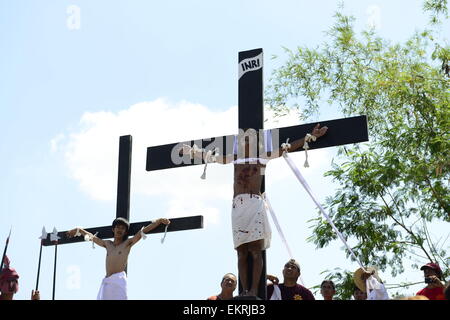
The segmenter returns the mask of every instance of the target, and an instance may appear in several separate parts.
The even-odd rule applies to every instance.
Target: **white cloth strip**
[[[330,224],[332,228],[344,244],[354,258],[360,266],[361,268],[365,269],[362,264],[356,256],[352,249],[350,247],[343,236],[336,227],[331,219],[326,213],[324,209],[314,195],[312,191],[306,181],[303,177],[293,161],[289,157],[287,152],[283,152],[283,156],[289,166],[292,170],[299,181],[303,186],[323,215]]]
[[[82,235],[80,231],[81,227],[77,227],[77,229],[76,227],[77,231],[75,235],[76,237],[77,235],[77,237]]]
[[[272,136],[272,132],[270,128],[269,130],[265,131],[264,130],[264,135],[265,151],[268,152],[272,152],[273,150]]]
[[[274,290],[273,291],[272,295],[269,300],[282,300],[281,291],[278,285],[273,285]]]
[[[371,275],[366,281],[367,299],[368,300],[389,300],[389,296],[386,289],[384,285],[378,281],[375,277]]]
[[[305,149],[305,154],[306,158],[305,160],[304,167],[309,167],[308,159],[308,155],[307,150],[309,149],[309,145],[308,142],[313,141],[313,142],[316,141],[317,137],[308,133],[308,135],[307,133],[304,139],[304,142],[303,149]]]
[[[282,150],[287,152],[291,147],[291,144],[289,144],[289,139],[291,138],[287,138],[286,142],[281,145]]]
[[[161,244],[163,244],[167,234],[168,226],[169,226],[168,223],[165,227],[165,232],[163,238],[161,240]]]
[[[201,179],[206,179],[206,171],[208,163],[215,163],[217,160],[217,154],[219,151],[219,147],[218,149],[217,147],[212,150],[207,151],[204,157],[205,165],[203,173],[201,176]],[[203,152],[203,149],[199,149],[202,150]]]
[[[198,147],[195,143],[192,147],[190,146],[191,145],[183,144],[183,151],[184,149],[188,150],[191,159],[194,159],[196,153],[201,152],[204,150],[199,148]]]
[[[99,234],[98,233],[97,231],[92,237],[91,239],[92,243],[92,248],[95,249],[95,245],[94,238],[95,237]]]
[[[260,162],[262,164],[267,164],[269,160],[268,159],[260,158],[241,158],[233,161],[231,162],[234,164],[250,163],[255,162]]]
[[[93,235],[90,233],[85,234],[84,236],[84,240],[87,241],[92,241],[92,248],[95,249],[93,238],[97,236],[98,232],[97,232]]]
[[[273,221],[280,236],[280,237],[288,252],[290,259],[294,259],[292,252],[288,244],[280,225],[273,209],[268,198],[267,197],[265,193],[263,195],[263,199],[266,206],[271,215]]]

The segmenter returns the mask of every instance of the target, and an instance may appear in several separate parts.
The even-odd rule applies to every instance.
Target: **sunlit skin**
[[[237,248],[239,277],[243,289],[244,295],[256,296],[263,266],[262,251],[264,247],[264,239],[259,240],[243,244]],[[243,194],[255,194],[260,195],[264,172],[266,165],[259,163],[244,164],[234,164],[234,197]],[[247,273],[248,263],[248,257],[249,253],[253,260],[252,285],[249,290]],[[317,138],[322,136],[327,132],[327,127],[320,128],[319,123],[312,132]],[[304,145],[304,139],[300,139],[291,143],[291,151],[297,150]],[[248,139],[245,142],[245,158],[251,157],[250,152],[250,145]],[[265,158],[269,160],[282,156],[282,150],[277,151]]]
[[[8,291],[2,291],[0,294],[0,300],[13,300],[14,294],[15,294],[14,289],[15,285],[19,284],[18,283],[18,279],[16,278],[10,278],[4,281],[8,284]]]
[[[444,286],[438,276],[440,275],[434,269],[430,268],[424,268],[423,273],[424,271],[424,278],[429,278],[433,281],[430,283],[428,283],[427,288],[431,289],[433,288],[437,288],[439,287],[444,288]]]
[[[3,293],[3,291],[0,295],[0,300],[13,300],[14,293]]]
[[[124,237],[128,231],[126,225],[119,223],[112,228],[114,238],[112,245],[107,245],[106,240],[101,239],[80,228],[79,230],[82,236],[87,235],[91,236],[94,242],[98,245],[107,249],[106,264],[106,278],[113,274],[122,272],[126,269],[128,257],[132,246],[138,242],[141,238],[141,232],[139,231],[131,238],[124,241]],[[144,234],[154,229],[161,224],[170,225],[170,220],[163,218],[161,218],[148,225],[143,230]],[[67,237],[74,237],[77,232],[76,228],[67,232]]]
[[[300,271],[295,264],[291,263],[287,263],[284,267],[283,272],[283,282],[284,286],[288,287],[292,287],[296,286],[297,282],[298,279],[301,273]]]
[[[231,300],[233,297],[233,293],[235,290],[237,285],[237,281],[236,277],[232,274],[226,274],[222,280],[221,285],[221,293],[218,295],[219,299],[224,300]]]
[[[289,263],[286,263],[282,271],[283,277],[283,285],[286,287],[293,287],[297,285],[297,281],[301,274],[301,272],[297,266],[297,265],[291,262],[287,262]],[[266,279],[270,281],[274,284],[272,285],[277,285],[279,284],[279,280],[276,276],[268,274]]]
[[[324,283],[321,287],[321,295],[323,296],[324,300],[329,300],[327,301],[333,300],[333,296],[334,296],[336,292],[332,285],[329,283]]]
[[[356,287],[353,295],[356,301],[357,300],[366,300],[367,298],[367,292],[363,291],[362,291],[357,287]],[[361,279],[363,280],[364,284],[365,282],[370,276],[375,274],[375,272],[374,270],[370,271],[365,271],[365,269],[361,275]]]
[[[32,290],[31,296],[31,300],[40,300],[40,294],[39,290]]]
[[[366,292],[361,291],[360,289],[356,288],[354,291],[353,295],[355,300],[365,300],[367,299],[367,295]]]
[[[257,296],[258,287],[263,267],[262,251],[264,247],[264,239],[254,241],[245,243],[236,248],[238,259],[238,267],[239,279],[245,296]],[[261,195],[261,188],[266,165],[258,162],[234,164],[234,181],[233,188],[235,197],[241,194],[248,194]],[[238,140],[244,147],[243,158],[252,158],[256,156],[250,153],[250,138],[247,136],[239,136]],[[310,133],[318,138],[326,134],[328,127],[321,127],[318,123]],[[248,256],[250,255],[253,261],[252,280],[252,286],[249,288],[247,271],[248,267]],[[280,149],[268,154],[260,155],[260,157],[269,160],[282,156],[283,150]],[[218,162],[224,164],[230,163],[239,158],[238,155],[218,157]],[[300,149],[304,144],[304,138],[291,142],[290,152]],[[179,152],[182,154],[188,154],[191,148],[184,146]],[[193,157],[201,158],[202,154],[196,155]]]

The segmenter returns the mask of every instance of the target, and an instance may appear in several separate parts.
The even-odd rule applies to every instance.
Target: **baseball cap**
[[[434,270],[440,275],[442,275],[442,271],[439,265],[440,264],[434,263],[428,263],[424,265],[419,269],[421,270],[425,270],[423,269],[429,268]]]

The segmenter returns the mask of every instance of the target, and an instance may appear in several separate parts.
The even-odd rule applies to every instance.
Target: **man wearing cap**
[[[133,238],[128,239],[129,222],[123,218],[116,218],[112,224],[112,229],[114,236],[114,241],[100,239],[94,235],[80,228],[76,228],[67,232],[67,237],[84,236],[85,240],[92,241],[102,247],[106,248],[107,252],[106,261],[106,276],[103,280],[96,300],[127,300],[127,282],[125,269],[126,269],[128,257],[132,246],[138,242],[146,233],[154,229],[162,223],[166,225],[170,224],[169,219],[161,218],[143,228],[135,234]]]
[[[4,267],[0,273],[0,300],[13,300],[13,296],[18,292],[19,288],[18,280],[19,276],[15,269],[10,267],[9,263],[9,259],[5,255],[4,262],[5,260]]]
[[[285,265],[283,270],[283,274],[284,282],[280,284],[277,283],[279,282],[278,278],[272,275],[267,275],[267,279],[273,283],[267,286],[267,296],[270,297],[270,300],[315,300],[315,299],[311,291],[305,287],[297,283],[297,281],[301,273],[299,264],[295,259],[290,259]]]
[[[421,295],[425,296],[430,300],[445,300],[444,289],[444,284],[441,282],[442,278],[442,271],[438,263],[428,263],[420,268],[424,273],[425,282],[427,286],[416,293],[416,295]]]

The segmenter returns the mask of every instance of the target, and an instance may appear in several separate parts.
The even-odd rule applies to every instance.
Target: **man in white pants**
[[[126,269],[128,257],[131,247],[139,241],[142,237],[142,232],[146,233],[154,229],[162,223],[166,225],[170,224],[170,220],[163,218],[158,219],[145,227],[135,234],[132,238],[128,239],[129,222],[123,218],[118,218],[113,221],[112,228],[114,236],[114,241],[107,240],[103,240],[80,228],[76,228],[67,232],[68,237],[80,236],[84,236],[86,240],[90,240],[102,247],[106,248],[107,252],[106,261],[106,276],[103,280],[96,300],[127,300],[127,281],[125,269]]]

